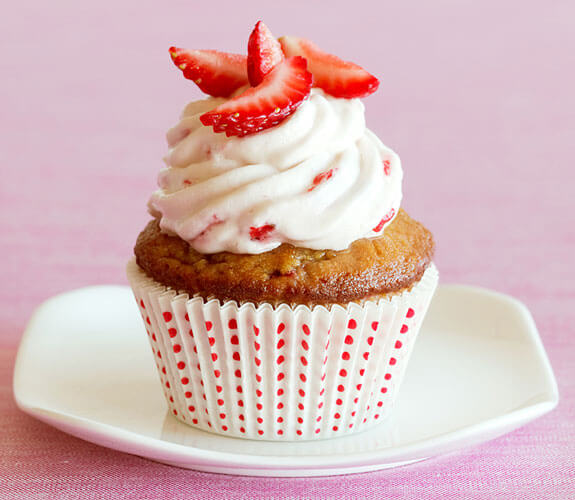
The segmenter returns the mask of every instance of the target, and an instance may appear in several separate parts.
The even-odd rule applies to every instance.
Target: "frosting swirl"
[[[219,97],[188,103],[178,124],[168,132],[167,138],[170,149],[165,159],[167,167],[161,170],[158,180],[159,188],[152,196],[149,203],[150,212],[160,218],[161,229],[187,240],[192,248],[202,253],[228,252],[257,254],[270,250],[284,243],[306,248],[343,250],[358,238],[379,236],[397,212],[401,201],[402,170],[399,157],[366,128],[363,103],[358,99],[333,98],[314,87],[308,100],[289,118],[277,126],[256,134],[243,137],[226,137],[201,124],[198,116],[225,101]]]

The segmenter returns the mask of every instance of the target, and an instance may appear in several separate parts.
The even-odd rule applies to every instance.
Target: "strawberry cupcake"
[[[186,105],[177,125],[169,131],[166,166],[158,175],[159,188],[149,199],[150,221],[139,236],[127,272],[145,325],[170,413],[180,421],[203,430],[234,437],[287,441],[330,438],[364,430],[382,421],[391,411],[421,323],[439,279],[432,261],[434,245],[430,232],[401,209],[402,168],[398,156],[366,128],[362,98],[376,91],[380,82],[363,68],[326,53],[307,40],[295,37],[275,38],[261,21],[250,35],[247,56],[204,50],[169,49],[174,64],[209,97]]]

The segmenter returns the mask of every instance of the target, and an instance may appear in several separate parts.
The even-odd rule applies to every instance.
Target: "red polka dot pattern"
[[[362,430],[387,416],[395,398],[415,336],[426,307],[421,301],[396,306],[397,312],[383,314],[377,307],[350,306],[347,318],[344,311],[313,315],[306,311],[297,315],[292,311],[267,315],[263,312],[256,315],[228,307],[219,318],[217,309],[205,307],[196,299],[189,301],[145,290],[137,301],[154,354],[169,410],[173,417],[205,430],[250,438],[305,439],[343,434]],[[273,382],[265,376],[273,373]]]

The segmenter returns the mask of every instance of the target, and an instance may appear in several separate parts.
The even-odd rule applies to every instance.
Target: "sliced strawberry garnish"
[[[378,79],[356,64],[344,61],[335,56],[322,51],[314,44],[306,39],[288,36],[283,36],[279,41],[286,57],[301,56],[307,59],[309,71],[313,74],[314,86],[320,87],[326,92],[336,97],[349,98],[364,97],[376,91],[379,85]]]
[[[201,122],[207,126],[212,126],[215,132],[225,132],[227,136],[243,136],[259,132],[265,129],[275,126],[290,116],[309,95],[311,90],[312,76],[307,70],[306,60],[301,57],[293,57],[284,60],[268,73],[257,87],[253,87],[212,110],[200,116]]]
[[[216,97],[227,97],[240,87],[248,83],[246,64],[246,56],[221,52],[213,50],[191,50],[172,47],[169,50],[174,64],[182,70],[185,78],[193,80],[203,92]]]
[[[284,55],[281,46],[264,23],[259,20],[249,38],[248,45],[248,51],[247,68],[249,81],[252,86],[257,86],[272,69],[284,59]]]

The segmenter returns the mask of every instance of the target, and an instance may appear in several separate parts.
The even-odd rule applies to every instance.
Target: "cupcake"
[[[247,56],[204,50],[169,49],[174,63],[210,97],[186,105],[178,124],[167,133],[169,150],[158,179],[159,189],[152,195],[148,206],[152,218],[139,236],[127,273],[142,315],[170,413],[184,423],[215,434],[254,439],[291,441],[330,438],[361,431],[381,422],[391,411],[422,321],[439,279],[433,260],[434,245],[431,233],[400,208],[402,173],[399,157],[366,128],[362,98],[376,91],[380,82],[363,68],[324,52],[307,40],[294,37],[275,38],[262,22],[258,22],[250,37]]]

